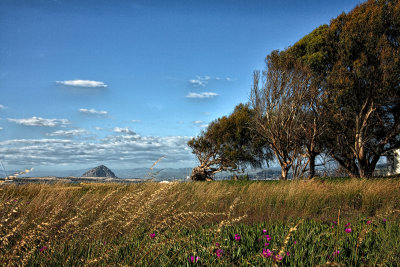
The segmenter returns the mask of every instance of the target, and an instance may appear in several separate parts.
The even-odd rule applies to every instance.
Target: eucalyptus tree
[[[324,146],[328,152],[347,172],[351,176],[371,177],[376,165],[382,154],[389,150],[400,147],[400,1],[394,0],[371,0],[359,5],[347,14],[342,14],[332,20],[330,24],[321,26],[292,46],[286,52],[305,65],[312,71],[322,90],[323,115],[328,125],[324,141]]]
[[[273,51],[266,59],[266,69],[261,75],[259,71],[255,71],[253,77],[253,87],[251,91],[250,101],[255,113],[254,122],[255,120],[254,128],[258,133],[268,144],[273,152],[276,159],[281,167],[281,179],[286,180],[290,169],[292,169],[294,177],[302,175],[305,171],[306,164],[304,164],[305,152],[303,144],[304,132],[303,128],[305,116],[304,108],[307,104],[307,98],[310,91],[311,81],[310,76],[306,69],[301,65],[286,59],[284,52]]]

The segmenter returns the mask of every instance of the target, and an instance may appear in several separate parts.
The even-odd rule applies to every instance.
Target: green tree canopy
[[[271,157],[267,144],[251,129],[250,125],[252,121],[254,111],[250,109],[248,105],[239,104],[229,116],[225,116],[214,121],[208,126],[207,130],[202,132],[198,137],[194,138],[187,143],[191,147],[199,162],[199,166],[193,169],[191,180],[204,180],[211,179],[215,173],[223,171],[236,171],[247,166],[259,167],[268,162]]]
[[[330,25],[322,25],[285,51],[296,60],[307,66],[314,74],[314,78],[321,90],[325,116],[329,125],[329,130],[325,140],[325,144],[331,156],[352,176],[359,176],[366,177],[371,176],[380,157],[386,151],[400,147],[400,51],[399,47],[400,39],[400,0],[371,0],[359,5],[347,14],[342,14],[331,21]]]

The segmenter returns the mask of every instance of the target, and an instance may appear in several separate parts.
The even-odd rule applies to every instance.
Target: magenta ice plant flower
[[[223,253],[223,250],[221,249],[216,249],[215,254],[216,252],[216,256],[219,258],[222,257]]]
[[[269,246],[270,244],[266,242],[265,244],[264,242],[264,246]]]
[[[155,238],[156,234],[155,233],[151,233],[150,235],[149,233],[149,237],[153,239]]]
[[[366,223],[368,225],[372,223],[369,219]]]
[[[236,241],[240,241],[241,240],[241,236],[239,234],[235,234],[234,238],[235,238]]]
[[[220,247],[220,245],[217,241],[215,245],[216,247]]]
[[[47,246],[43,246],[38,250],[41,252],[42,252],[48,249],[48,247]]]
[[[297,241],[292,242],[295,244],[297,244]]]
[[[286,256],[290,256],[290,252],[288,252],[290,251],[286,252]]]
[[[266,235],[264,236],[268,242],[272,240],[271,239],[269,235]]]
[[[384,218],[383,221],[385,224],[387,222],[386,218]]]
[[[348,223],[344,226],[347,227],[351,225],[352,224]]]
[[[350,228],[346,228],[345,231],[347,233],[351,233],[352,231],[352,229]]]
[[[268,258],[272,256],[272,251],[268,249],[263,249],[262,254],[265,258]]]
[[[199,259],[199,257],[197,256],[193,256],[193,255],[189,257],[189,262],[194,263],[196,263]]]
[[[333,256],[336,256],[340,254],[340,252],[341,251],[337,250],[333,252]]]
[[[268,231],[265,229],[263,229],[262,232],[265,233]]]

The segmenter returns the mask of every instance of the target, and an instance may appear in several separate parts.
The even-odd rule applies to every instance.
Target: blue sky
[[[199,134],[209,122],[231,112],[235,105],[248,100],[253,70],[264,68],[264,57],[275,49],[285,49],[318,26],[327,23],[343,11],[348,12],[361,1],[346,0],[262,1],[253,0],[209,1],[178,1],[44,0],[0,0],[0,161],[10,169],[36,168],[41,170],[87,168],[103,164],[113,168],[148,167],[161,156],[166,156],[158,167],[192,167],[197,163],[186,143],[190,138]]]

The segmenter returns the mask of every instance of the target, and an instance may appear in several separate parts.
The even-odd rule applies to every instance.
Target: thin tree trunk
[[[315,163],[316,155],[313,153],[311,153],[309,157],[310,169],[310,175],[309,177],[310,179],[314,177],[315,175]]]

